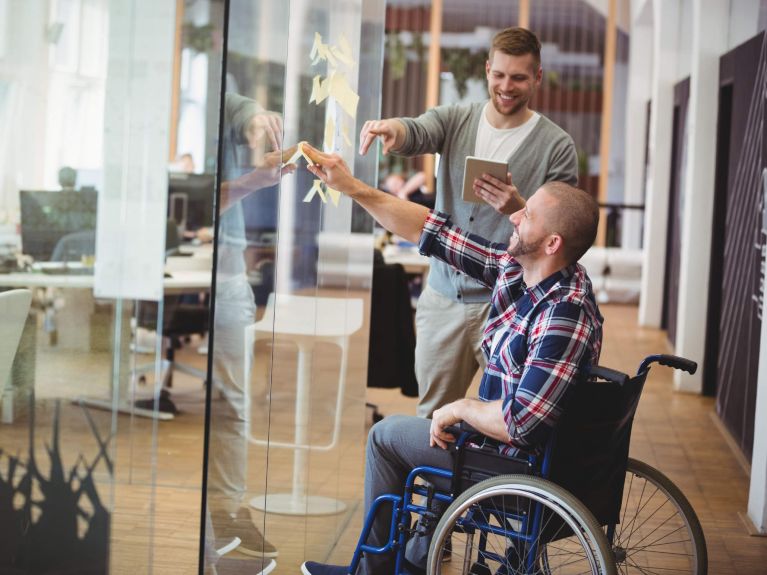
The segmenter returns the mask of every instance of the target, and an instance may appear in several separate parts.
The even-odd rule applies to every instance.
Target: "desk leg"
[[[292,493],[263,494],[252,499],[249,504],[256,509],[271,513],[290,515],[330,515],[344,512],[346,505],[342,502],[333,498],[311,495],[307,495],[308,451],[310,408],[311,359],[313,345],[311,341],[298,341],[297,380],[297,391],[295,413],[295,432],[294,437],[295,445]]]

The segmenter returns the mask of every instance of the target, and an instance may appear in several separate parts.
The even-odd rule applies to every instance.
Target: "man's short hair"
[[[523,56],[528,54],[532,54],[536,65],[536,70],[540,65],[541,59],[540,57],[541,45],[539,40],[535,34],[529,30],[521,27],[511,27],[500,31],[494,36],[490,51],[490,60],[495,50],[498,50],[508,55],[515,56]]]
[[[569,264],[578,261],[594,243],[596,237],[599,219],[599,207],[592,195],[582,190],[563,182],[547,182],[541,187],[556,200],[556,206],[552,211],[548,222],[549,232],[559,234],[563,240],[563,253]]]

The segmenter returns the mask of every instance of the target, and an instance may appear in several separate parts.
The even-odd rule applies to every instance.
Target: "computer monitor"
[[[215,176],[210,174],[169,173],[169,188],[168,217],[176,221],[181,231],[196,230],[203,227],[212,226],[213,222],[213,206],[215,190]]]
[[[88,190],[46,191],[20,191],[22,253],[31,256],[37,261],[50,261],[53,253],[62,238],[74,234],[89,235],[83,233],[96,230],[98,194],[95,189]]]

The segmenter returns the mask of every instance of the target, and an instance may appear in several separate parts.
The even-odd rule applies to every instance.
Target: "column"
[[[677,34],[680,15],[679,2],[665,2],[653,0],[653,61],[657,63],[653,71],[651,96],[652,108],[650,128],[649,159],[646,206],[645,211],[645,243],[643,257],[639,322],[642,326],[660,327],[663,307],[663,274],[658,272],[665,269],[668,201],[671,163],[671,150],[673,125],[673,86],[677,79],[675,75],[678,57]]]

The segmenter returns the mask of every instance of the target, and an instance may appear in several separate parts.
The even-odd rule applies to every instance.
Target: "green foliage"
[[[213,32],[214,28],[212,24],[208,24],[200,26],[196,26],[191,23],[185,23],[183,27],[183,45],[199,53],[206,53],[212,50],[213,46]]]
[[[481,80],[485,79],[485,64],[487,59],[487,55],[485,51],[474,51],[464,48],[443,48],[441,52],[442,60],[446,68],[452,73],[456,90],[460,98],[463,98],[467,92],[469,79],[473,78]]]
[[[392,80],[398,80],[404,77],[407,64],[407,51],[405,46],[400,37],[398,32],[391,32],[386,35],[386,56],[389,63],[391,76]]]

